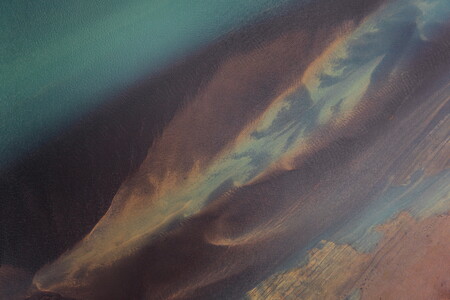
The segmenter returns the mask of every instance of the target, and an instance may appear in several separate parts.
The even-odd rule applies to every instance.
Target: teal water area
[[[104,102],[109,97],[129,86],[144,76],[149,76],[195,51],[230,31],[240,27],[262,14],[273,11],[291,1],[255,0],[250,1],[230,0],[147,0],[120,1],[116,0],[84,0],[76,1],[54,0],[45,1],[9,0],[0,3],[0,169],[4,168],[41,145],[88,112]]]

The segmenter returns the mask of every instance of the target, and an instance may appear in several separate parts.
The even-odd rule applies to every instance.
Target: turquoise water
[[[2,41],[0,48],[0,169],[31,151],[62,130],[72,122],[104,101],[107,96],[123,89],[145,75],[153,73],[256,17],[260,14],[290,1],[256,0],[249,1],[231,0],[188,1],[184,0],[120,1],[91,0],[81,1],[38,1],[13,0],[0,3],[0,37]]]

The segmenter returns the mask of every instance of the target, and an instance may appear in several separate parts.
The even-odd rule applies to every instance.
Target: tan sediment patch
[[[442,215],[428,218],[418,222],[414,221],[408,214],[404,213],[394,221],[381,227],[381,230],[385,231],[387,235],[383,242],[382,248],[374,253],[380,258],[372,263],[362,285],[361,299],[376,299],[397,300],[406,299],[410,300],[417,299],[450,299],[450,215]],[[399,220],[404,219],[405,228],[399,224]]]
[[[450,215],[446,214],[427,218],[423,220],[417,221],[407,212],[401,212],[396,218],[380,226],[375,229],[384,232],[384,237],[375,250],[369,253],[360,253],[348,245],[338,245],[332,242],[324,242],[321,249],[315,248],[309,252],[308,263],[301,267],[271,277],[252,290],[248,292],[249,299],[344,299],[358,289],[361,299],[450,299]]]
[[[251,299],[333,299],[334,296],[342,294],[346,287],[354,281],[357,274],[363,271],[363,268],[369,259],[370,255],[359,253],[349,245],[338,245],[332,242],[323,241],[324,245],[322,249],[315,248],[309,252],[309,262],[304,266],[282,274],[274,276],[264,282],[258,287],[250,291],[248,294]]]

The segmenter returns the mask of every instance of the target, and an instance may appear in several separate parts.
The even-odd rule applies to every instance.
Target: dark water
[[[2,260],[24,284],[16,289],[18,297],[29,296],[38,289],[78,299],[238,299],[279,269],[318,238],[337,239],[354,242],[341,237],[353,234],[353,223],[366,228],[384,221],[416,200],[402,200],[403,205],[383,210],[394,197],[390,188],[415,174],[423,174],[413,181],[422,189],[435,179],[434,194],[439,195],[447,191],[445,167],[449,159],[443,147],[448,136],[449,33],[447,19],[450,8],[446,1],[342,1],[338,3],[325,0],[289,6],[231,33],[171,67],[120,92],[62,134],[3,173],[1,195],[5,207],[2,211]],[[417,214],[429,211],[437,197],[429,197],[429,205],[416,210]],[[358,216],[366,216],[370,222],[358,221]],[[438,163],[430,161],[431,152]],[[427,137],[433,135],[432,147]]]

